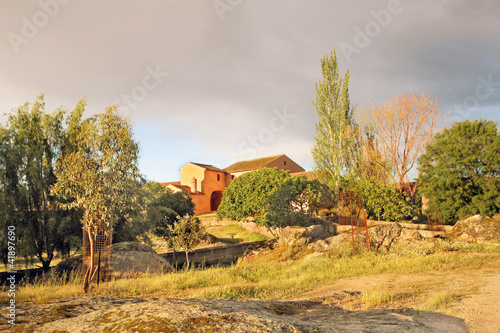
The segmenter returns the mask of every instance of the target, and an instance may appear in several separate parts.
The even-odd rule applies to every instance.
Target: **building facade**
[[[265,167],[272,168],[276,168],[280,170],[289,170],[291,175],[300,173],[304,173],[304,169],[284,154],[251,160],[237,162],[224,169],[221,169],[214,166],[205,164],[190,162],[180,168],[181,181],[162,183],[163,186],[175,192],[182,191],[187,191],[191,197],[195,205],[195,214],[198,215],[216,211],[221,201],[223,192],[233,179],[245,173]]]

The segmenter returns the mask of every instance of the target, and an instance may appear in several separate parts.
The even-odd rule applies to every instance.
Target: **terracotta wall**
[[[180,168],[181,178],[181,185],[184,185],[191,186],[191,181],[193,177],[195,177],[197,181],[197,186],[196,190],[200,192],[203,192],[203,185],[204,173],[205,169],[199,166],[189,163]]]

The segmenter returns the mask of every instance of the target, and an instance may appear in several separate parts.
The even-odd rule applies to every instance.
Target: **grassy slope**
[[[200,297],[230,299],[284,299],[298,297],[310,293],[319,288],[347,280],[368,278],[368,281],[381,281],[375,287],[365,288],[361,294],[349,300],[347,306],[354,307],[406,306],[411,305],[422,309],[433,310],[450,304],[471,291],[471,287],[464,290],[464,283],[459,283],[455,286],[447,286],[446,282],[449,276],[462,276],[468,272],[478,272],[489,264],[496,263],[496,268],[500,268],[500,244],[484,246],[441,246],[422,252],[409,248],[402,249],[388,254],[365,253],[360,255],[352,256],[341,251],[331,252],[329,257],[319,257],[304,259],[301,249],[286,247],[230,267],[218,267],[199,270],[192,270],[161,275],[144,275],[138,278],[111,281],[106,288],[101,287],[99,293],[117,296],[186,297]],[[63,285],[59,280],[21,287],[17,296],[19,301],[44,301],[53,298],[82,295],[78,276],[69,283]],[[392,285],[387,284],[387,276],[400,281]],[[404,286],[412,292],[402,292],[396,288]],[[385,288],[376,287],[384,282]],[[419,276],[427,278],[419,282]]]
[[[261,241],[269,239],[264,235],[250,231],[240,226],[235,224],[228,225],[219,227],[211,227],[207,228],[207,232],[218,238],[221,242],[230,243],[243,243]]]

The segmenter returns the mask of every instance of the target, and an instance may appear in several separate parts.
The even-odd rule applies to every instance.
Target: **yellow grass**
[[[117,296],[172,297],[200,297],[230,299],[262,299],[266,300],[290,298],[322,285],[328,285],[342,278],[366,276],[389,273],[416,274],[423,272],[438,272],[460,270],[476,270],[492,259],[498,260],[500,256],[496,248],[483,248],[481,253],[464,250],[458,251],[444,251],[423,255],[392,253],[383,255],[371,253],[353,256],[316,257],[311,259],[285,260],[278,261],[267,260],[224,267],[215,267],[203,269],[193,269],[160,275],[146,274],[136,278],[114,280],[101,287],[96,293]],[[17,300],[22,301],[43,301],[47,299],[82,295],[79,274],[65,283],[60,279],[54,279],[20,287]],[[362,301],[371,306],[388,305],[399,297],[395,294],[374,290],[361,295]],[[433,295],[422,307],[427,308],[437,308],[450,303],[456,297],[452,294]],[[2,295],[2,301],[7,297]],[[289,254],[295,253],[290,249]]]

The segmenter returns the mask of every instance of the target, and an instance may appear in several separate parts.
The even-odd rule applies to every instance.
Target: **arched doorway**
[[[222,197],[222,192],[220,191],[215,191],[213,192],[212,192],[210,200],[210,210],[212,211],[216,211],[218,208],[220,204]]]

